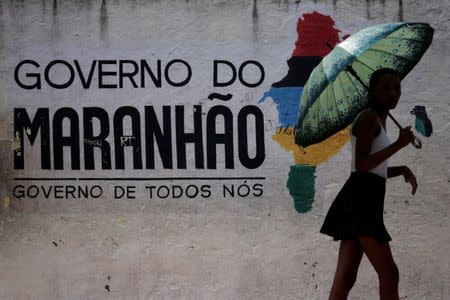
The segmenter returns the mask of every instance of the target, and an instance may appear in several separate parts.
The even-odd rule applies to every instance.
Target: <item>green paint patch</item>
[[[419,132],[424,136],[426,136],[427,135],[425,127],[423,122],[418,118],[416,118],[415,121],[415,129]]]
[[[316,166],[306,165],[302,164],[298,164],[290,167],[289,176],[287,183],[288,190],[294,201],[295,210],[300,213],[305,213],[311,211],[313,200],[314,202],[315,191],[314,187],[315,183],[315,174]]]

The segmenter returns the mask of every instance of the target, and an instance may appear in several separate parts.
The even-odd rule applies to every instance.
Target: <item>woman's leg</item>
[[[347,299],[348,294],[356,281],[358,269],[360,263],[364,252],[360,244],[357,239],[353,240],[341,240],[339,250],[338,258],[337,267],[329,297],[329,300],[342,300]]]
[[[399,278],[399,271],[393,259],[389,243],[384,241],[384,243],[377,241],[375,237],[371,236],[359,236],[359,240],[362,248],[378,275],[379,281],[380,300],[398,300],[399,298],[398,288]]]

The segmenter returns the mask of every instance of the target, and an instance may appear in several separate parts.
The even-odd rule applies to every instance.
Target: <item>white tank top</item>
[[[377,152],[385,148],[391,144],[391,142],[388,137],[386,132],[379,119],[381,128],[380,132],[374,139],[371,148],[370,154]],[[388,159],[382,162],[374,168],[368,171],[377,174],[382,177],[387,178]],[[351,172],[355,172],[356,168],[355,167],[355,157],[356,139],[356,135],[355,137],[350,130],[351,141],[352,155]]]

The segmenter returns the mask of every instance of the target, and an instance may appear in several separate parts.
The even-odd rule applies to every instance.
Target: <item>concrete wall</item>
[[[297,28],[308,16],[319,15],[334,24],[328,24],[336,43],[370,25],[388,22],[428,22],[435,30],[433,42],[418,64],[402,82],[402,98],[392,114],[403,126],[416,124],[410,110],[416,105],[424,105],[434,127],[431,137],[420,136],[424,148],[406,147],[389,159],[389,165],[408,165],[417,177],[419,187],[414,197],[401,176],[387,180],[384,221],[392,238],[392,253],[400,271],[400,299],[450,299],[449,283],[449,138],[450,50],[448,1],[115,1],[56,1],[0,1],[0,169],[1,174],[0,257],[0,299],[327,299],[336,266],[339,243],[318,232],[326,213],[350,171],[351,154],[347,128],[320,144],[301,151],[293,142],[293,123],[283,118],[283,112],[297,114],[301,84],[283,85],[283,95],[271,85],[284,79],[290,70],[286,62],[315,35],[317,23],[309,28],[309,37],[303,37]],[[155,85],[146,73],[146,87],[140,86],[141,67],[136,75],[137,87],[126,77],[121,88],[118,75],[102,75],[98,73],[100,59],[105,72],[118,72],[120,61],[147,62],[156,75],[157,61],[161,61],[162,77],[161,86]],[[378,299],[378,276],[364,255],[351,299]],[[146,107],[153,108],[162,128],[164,116],[171,133],[161,154],[155,145],[155,166],[145,137],[151,142],[153,124],[146,123]],[[243,63],[242,76],[247,85],[238,79],[226,86],[214,86],[214,60],[228,61],[238,70]],[[175,142],[181,131],[190,133],[201,130],[198,148],[188,142],[185,153]],[[216,73],[220,82],[228,81],[233,75],[228,63],[221,63]],[[91,86],[84,88],[74,60],[78,62],[86,80],[93,65]],[[387,132],[392,141],[397,138],[398,128],[388,117]],[[230,100],[208,99],[211,93],[231,94]],[[42,123],[39,132],[26,123],[26,116]],[[93,107],[104,116],[90,120],[86,111]],[[177,87],[163,76],[166,68],[169,80],[181,82],[191,74],[187,83]],[[51,87],[70,81],[70,69],[74,70],[73,82],[64,88]],[[283,96],[290,94],[293,107],[286,109]],[[103,144],[88,136],[89,132],[94,136],[105,133]],[[77,196],[78,189],[90,191],[89,197]],[[133,63],[124,63],[124,71],[132,71]],[[212,146],[223,137],[226,147],[219,142],[215,153]],[[37,83],[37,77],[41,77],[41,88],[31,87]],[[101,156],[100,145],[110,149]],[[85,147],[92,146],[94,153],[91,157]],[[167,166],[160,158],[165,155]]]

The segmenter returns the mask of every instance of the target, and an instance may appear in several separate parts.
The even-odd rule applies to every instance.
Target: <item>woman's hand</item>
[[[402,175],[404,176],[405,182],[410,182],[412,186],[412,190],[411,194],[414,195],[416,191],[417,187],[417,183],[416,178],[410,169],[406,166],[405,165],[404,170]]]
[[[410,143],[414,141],[415,137],[412,131],[411,130],[411,125],[410,125],[400,129],[399,134],[397,141],[396,141],[398,145],[402,148],[406,146]]]

